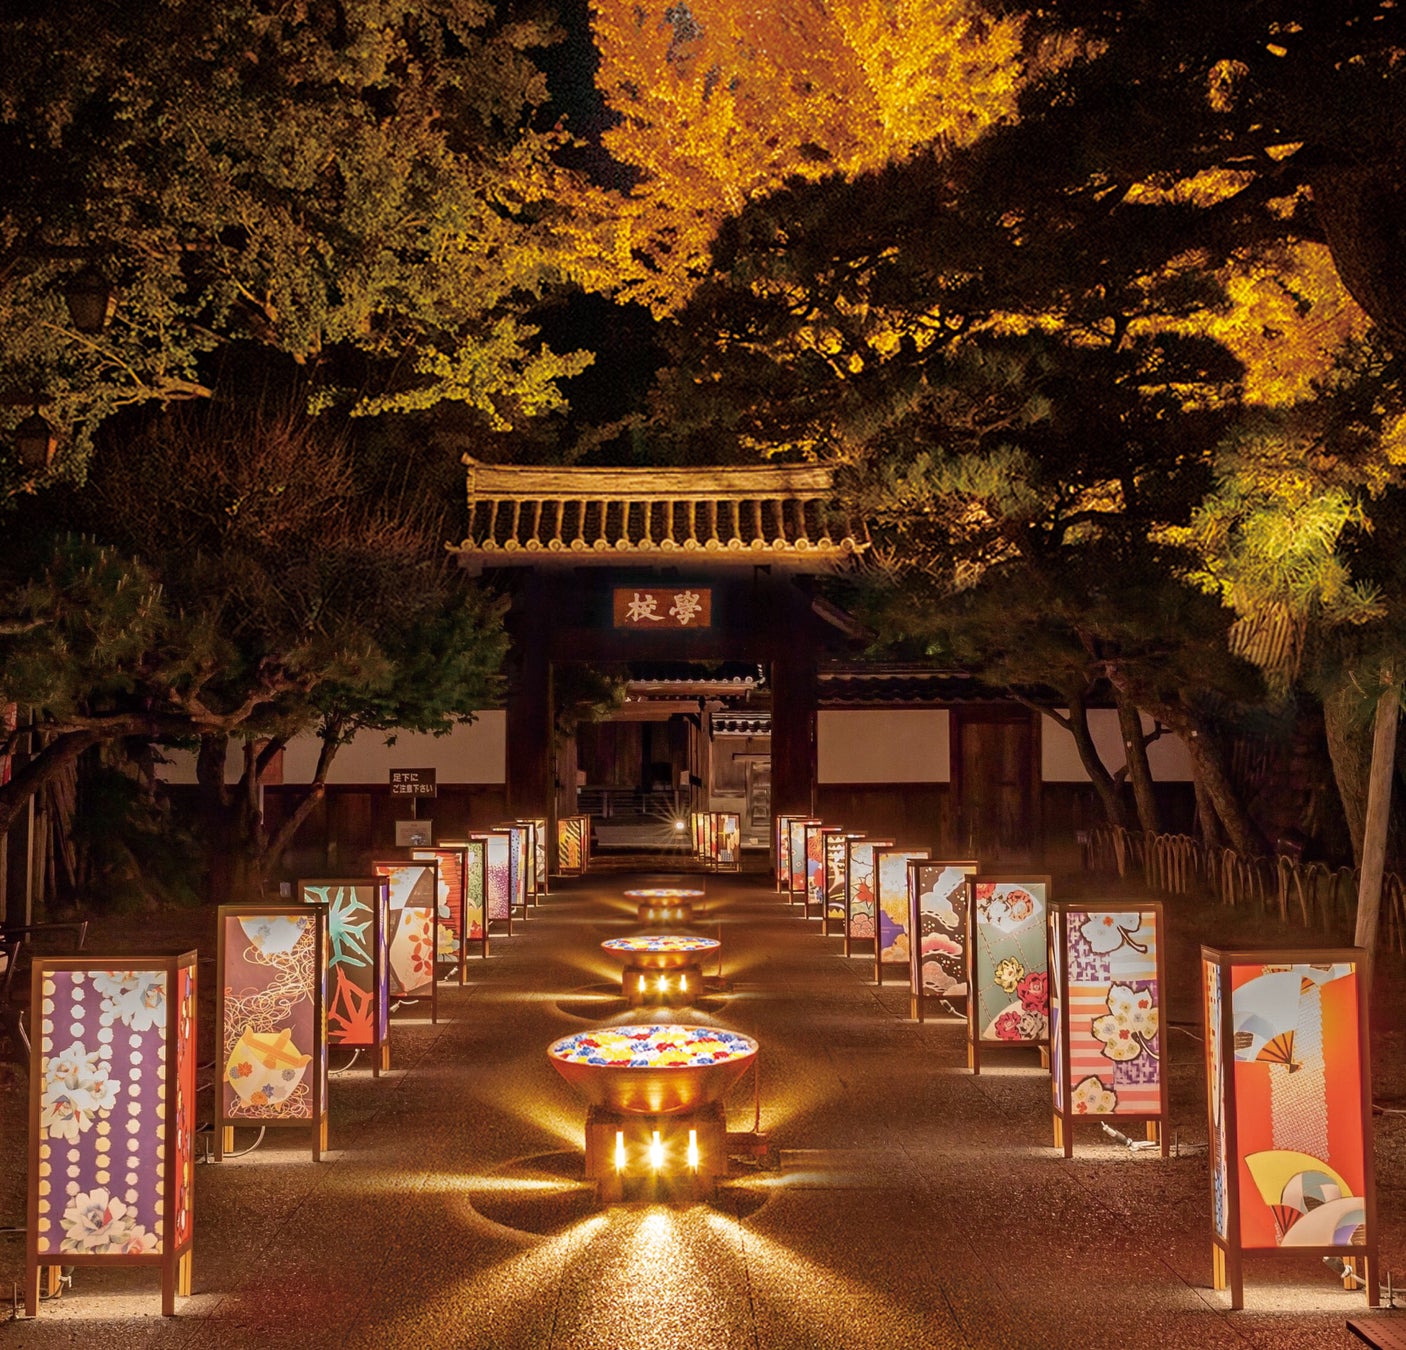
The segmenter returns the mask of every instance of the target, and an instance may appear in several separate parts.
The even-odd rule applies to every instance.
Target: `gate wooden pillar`
[[[550,651],[551,618],[545,578],[531,570],[516,590],[506,624],[512,642],[507,661],[505,797],[509,818],[546,817],[552,830],[556,816],[552,753],[553,710]]]
[[[808,598],[788,587],[777,596],[779,603],[773,630],[775,637],[770,666],[772,701],[771,740],[772,813],[811,814],[814,809],[816,767],[816,721],[817,693],[816,650]]]

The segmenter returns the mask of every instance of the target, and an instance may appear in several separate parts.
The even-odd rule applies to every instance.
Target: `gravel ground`
[[[1346,1321],[1366,1312],[1362,1295],[1344,1292],[1318,1262],[1247,1261],[1244,1312],[1210,1289],[1209,1196],[1197,965],[1199,945],[1303,944],[1306,935],[1253,915],[1183,899],[1167,903],[1173,1157],[1131,1152],[1082,1130],[1071,1161],[1051,1148],[1048,1078],[1030,1053],[970,1075],[959,1023],[908,1021],[906,988],[872,985],[872,962],[846,958],[755,877],[708,878],[710,914],[701,931],[723,936],[728,987],[679,1020],[710,1021],[762,1041],[761,1119],[775,1168],[734,1167],[714,1202],[599,1206],[582,1179],[583,1108],[541,1053],[550,1040],[598,1022],[627,1020],[614,968],[597,944],[635,929],[620,893],[631,878],[614,874],[559,883],[529,924],[472,969],[470,986],[442,990],[440,1024],[395,1021],[392,1073],[376,1081],[360,1067],[332,1079],[330,1155],[314,1165],[299,1131],[283,1132],[246,1157],[197,1169],[194,1295],[162,1320],[155,1272],[78,1270],[73,1287],[0,1335],[15,1346],[219,1346],[730,1347],[1079,1347],[1348,1347]],[[1401,1162],[1406,1155],[1406,958],[1384,957],[1373,988],[1373,1099],[1382,1269],[1406,1274]],[[213,915],[189,911],[136,918],[97,917],[88,942],[92,955],[200,948],[203,1055],[213,1044]],[[0,1065],[0,1222],[23,1223],[27,1078]],[[23,1281],[23,1237],[0,1236],[0,1290]],[[753,1103],[745,1086],[729,1103],[729,1129],[750,1129]],[[1087,878],[1068,878],[1056,895],[1108,895]],[[1379,1313],[1400,1331],[1406,1314]]]

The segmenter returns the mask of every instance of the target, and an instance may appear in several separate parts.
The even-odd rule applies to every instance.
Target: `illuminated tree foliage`
[[[1328,244],[1340,281],[1393,344],[1406,337],[1405,169],[1400,152],[1406,127],[1406,20],[1395,0],[1268,0],[1248,6],[1176,1],[1055,0],[1037,7],[995,4],[992,10],[1021,15],[1030,44],[1058,39],[1082,46],[1082,55],[1023,92],[1018,131],[1006,150],[1038,182],[1063,185],[1066,209],[1040,222],[1040,228],[1071,232],[1138,227],[1165,257],[1218,256],[1273,240],[1317,240]]]
[[[823,3],[742,4],[735,0],[678,1],[594,0],[593,28],[601,59],[598,84],[619,121],[603,138],[612,156],[639,172],[640,180],[622,204],[618,248],[633,255],[623,292],[663,313],[678,307],[708,270],[708,252],[721,221],[793,178],[810,181],[877,168],[929,143],[964,144],[1012,112],[1027,59],[1021,59],[1021,22],[986,17],[969,0],[827,0]]]
[[[7,425],[25,414],[31,391],[51,421],[71,433],[55,469],[80,476],[95,428],[124,406],[209,396],[211,354],[233,343],[258,344],[297,365],[314,409],[336,404],[362,414],[460,400],[491,427],[558,405],[557,380],[580,369],[588,357],[548,350],[531,320],[532,303],[555,283],[599,274],[590,249],[569,218],[570,177],[552,161],[561,136],[533,127],[546,90],[529,52],[549,35],[536,23],[504,21],[486,0],[359,0],[355,3],[266,5],[247,0],[176,0],[158,5],[16,0],[0,16],[0,163],[0,382]],[[94,265],[119,288],[120,302],[106,331],[76,333],[61,300],[65,282],[84,265]]]

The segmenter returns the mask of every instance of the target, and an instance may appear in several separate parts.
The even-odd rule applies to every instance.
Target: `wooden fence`
[[[1358,871],[1350,867],[1332,868],[1320,862],[1303,863],[1284,856],[1245,859],[1231,848],[1209,848],[1189,835],[1146,834],[1117,827],[1089,829],[1084,847],[1085,869],[1126,877],[1140,873],[1149,889],[1172,897],[1198,890],[1211,894],[1219,903],[1275,914],[1281,921],[1338,935],[1351,934],[1355,924]],[[1395,873],[1384,876],[1379,942],[1382,949],[1406,953],[1406,886]]]

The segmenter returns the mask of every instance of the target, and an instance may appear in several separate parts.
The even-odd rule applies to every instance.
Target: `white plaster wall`
[[[819,783],[926,783],[950,781],[949,715],[946,709],[901,709],[857,710],[820,710],[817,714],[817,778]]]
[[[389,768],[434,768],[439,784],[500,784],[505,782],[506,747],[506,713],[502,710],[489,710],[478,713],[473,724],[457,727],[443,737],[399,732],[393,745],[386,745],[387,733],[363,732],[338,750],[329,775],[329,784],[387,784]],[[284,754],[283,782],[289,783],[308,782],[314,771],[321,742],[311,733],[291,741]],[[182,751],[166,751],[165,755],[171,762],[160,775],[170,782],[188,784],[195,783],[195,754]],[[232,742],[227,763],[227,779],[237,781],[243,750]]]
[[[1047,716],[1041,716],[1041,756],[1042,782],[1089,782],[1072,735]],[[1165,733],[1148,747],[1148,760],[1154,779],[1158,781],[1190,781],[1192,776],[1190,760],[1183,742],[1171,733]],[[1090,709],[1088,715],[1090,731],[1101,758],[1111,773],[1115,773],[1127,763],[1115,709]],[[1153,720],[1144,715],[1142,721],[1145,732],[1154,727]]]

